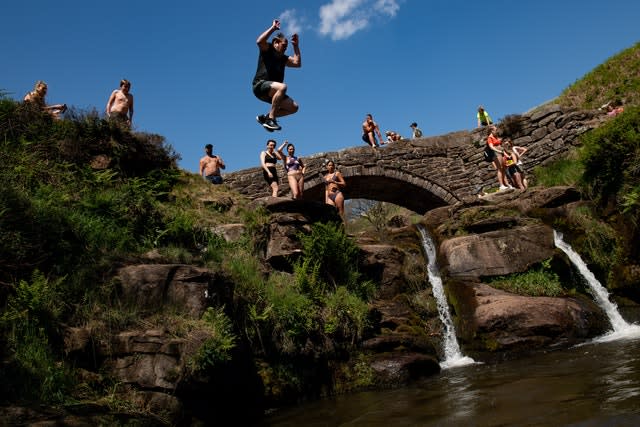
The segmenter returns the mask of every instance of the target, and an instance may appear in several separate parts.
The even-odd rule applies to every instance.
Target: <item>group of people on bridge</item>
[[[276,141],[273,139],[269,139],[266,145],[266,149],[260,153],[260,162],[263,173],[263,177],[265,181],[270,188],[272,197],[278,197],[279,185],[279,180],[277,168],[277,163],[282,160],[287,178],[292,197],[294,200],[302,198],[304,189],[304,183],[306,168],[304,161],[295,154],[295,146],[286,140],[276,149]],[[322,180],[325,186],[325,203],[335,206],[341,216],[344,216],[344,196],[341,191],[346,185],[344,178],[340,172],[336,169],[335,161],[330,160],[325,163],[326,172],[322,176]],[[283,151],[286,145],[286,153]]]

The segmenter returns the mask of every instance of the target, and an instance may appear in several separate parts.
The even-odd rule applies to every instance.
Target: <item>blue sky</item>
[[[47,103],[66,103],[77,108],[104,110],[108,97],[123,77],[131,81],[135,102],[134,129],[163,135],[181,156],[180,167],[195,172],[205,144],[212,143],[227,164],[227,172],[255,166],[268,137],[293,142],[300,156],[364,145],[360,139],[360,126],[365,114],[370,112],[383,129],[410,135],[409,123],[416,121],[426,135],[437,135],[475,127],[475,110],[482,103],[495,119],[527,110],[559,95],[562,90],[611,56],[640,41],[640,2],[636,0],[540,0],[532,2],[509,0],[462,1],[398,0],[320,0],[265,2],[164,1],[97,2],[82,0],[26,0],[3,2],[0,35],[3,42],[0,70],[0,90],[20,100],[40,78],[49,84]],[[257,114],[267,112],[268,105],[254,98],[250,88],[259,52],[254,40],[278,17],[286,34],[299,32],[303,68],[286,70],[290,96],[300,104],[300,112],[280,120],[283,130],[270,135],[254,121]]]

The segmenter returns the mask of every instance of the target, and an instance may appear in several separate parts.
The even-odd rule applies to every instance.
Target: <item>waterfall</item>
[[[623,319],[618,310],[616,304],[610,301],[608,291],[596,278],[579,255],[572,249],[570,245],[563,241],[561,233],[554,230],[554,240],[555,246],[563,251],[568,257],[586,281],[593,296],[596,302],[605,312],[611,324],[613,331],[606,335],[597,339],[597,341],[609,341],[622,338],[634,338],[640,336],[640,326],[628,323]]]
[[[445,294],[437,263],[437,252],[433,241],[423,226],[418,225],[418,229],[422,237],[422,243],[428,259],[428,277],[431,284],[434,296],[437,302],[438,313],[445,329],[443,346],[444,348],[444,361],[440,363],[442,369],[466,365],[474,363],[473,359],[462,354],[457,340],[453,323],[450,313],[448,303]]]

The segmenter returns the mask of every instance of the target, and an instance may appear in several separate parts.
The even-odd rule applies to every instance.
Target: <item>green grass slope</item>
[[[564,106],[585,109],[595,109],[610,101],[620,100],[625,105],[640,105],[640,42],[633,46],[613,56],[570,86],[557,98],[556,102]]]

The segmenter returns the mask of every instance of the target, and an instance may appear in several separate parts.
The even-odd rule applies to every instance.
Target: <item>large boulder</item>
[[[402,271],[405,258],[405,253],[393,245],[379,244],[367,244],[365,245],[359,245],[361,252],[361,259],[360,264],[361,272],[369,279],[378,284],[378,298],[390,298],[403,291],[405,286],[404,276]]]
[[[268,197],[255,200],[254,208],[261,207],[270,213],[270,217],[267,232],[267,240],[265,258],[273,268],[291,271],[292,263],[302,254],[302,245],[299,238],[299,232],[308,233],[312,224],[316,222],[333,222],[338,223],[342,221],[335,207],[320,202],[303,200],[295,200],[279,197]]]
[[[136,305],[142,312],[154,312],[163,307],[170,306],[175,307],[193,318],[200,318],[208,306],[217,305],[222,305],[231,300],[232,292],[232,286],[226,281],[224,277],[210,270],[182,264],[140,264],[121,268],[116,275],[116,279],[120,286],[123,299],[128,303]]]
[[[376,355],[370,360],[370,366],[374,374],[374,380],[377,385],[384,386],[396,386],[410,383],[411,381],[436,374],[440,371],[440,367],[436,358],[432,356],[419,353],[402,351],[398,352],[383,353]]]
[[[446,240],[439,246],[443,262],[442,266],[450,277],[457,278],[481,277],[485,276],[504,275],[524,271],[533,265],[551,257],[555,249],[552,229],[545,225],[528,225],[484,233],[464,236]]]
[[[481,351],[508,352],[527,351],[560,345],[569,345],[603,333],[609,327],[606,317],[594,303],[584,298],[533,297],[518,295],[495,289],[485,284],[477,283],[457,283],[448,289],[454,296],[458,318],[458,334],[470,348]]]

